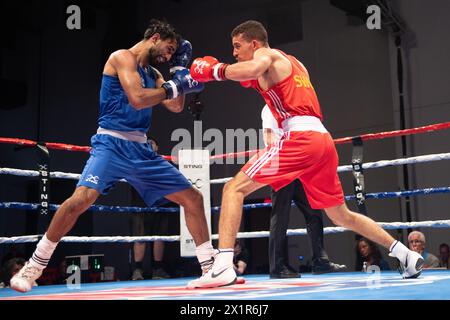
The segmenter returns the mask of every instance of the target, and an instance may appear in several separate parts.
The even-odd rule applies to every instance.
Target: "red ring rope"
[[[392,137],[416,134],[420,133],[431,132],[450,128],[450,122],[444,122],[446,123],[441,123],[409,129],[399,130],[387,132],[373,133],[366,134],[359,136],[363,141],[369,140],[382,139]],[[45,144],[49,149],[84,152],[89,152],[92,148],[88,146],[79,146],[60,143],[51,143],[49,142]],[[32,147],[37,145],[37,142],[30,140],[14,138],[0,138],[0,143],[12,144],[28,146]],[[216,159],[248,156],[259,151],[257,150],[248,150],[250,151],[237,152],[211,156],[210,159]],[[342,144],[351,142],[354,137],[346,137],[344,138],[339,138],[334,140],[335,144]],[[174,159],[170,156],[162,155],[167,160],[171,161]]]

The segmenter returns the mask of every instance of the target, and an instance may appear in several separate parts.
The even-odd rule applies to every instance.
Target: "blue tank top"
[[[153,107],[139,110],[134,109],[129,103],[128,99],[121,85],[118,77],[111,76],[103,74],[100,95],[100,112],[98,122],[99,126],[105,129],[115,130],[128,132],[131,131],[139,131],[146,134],[150,128],[152,112]],[[138,70],[141,80],[141,84],[143,88],[156,88],[156,74],[150,66],[149,68],[149,74],[138,64]]]

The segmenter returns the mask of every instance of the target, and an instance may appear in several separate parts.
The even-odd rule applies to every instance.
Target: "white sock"
[[[402,262],[406,261],[405,260],[405,258],[409,250],[404,244],[399,241],[394,241],[390,247],[390,253],[389,255],[397,258]]]
[[[395,240],[391,245],[389,248],[389,252],[392,252],[394,246],[398,243],[400,242],[397,240]]]
[[[209,260],[213,257],[214,251],[211,241],[208,241],[196,247],[196,253],[199,263],[201,263]]]
[[[46,233],[41,240],[39,242],[32,256],[29,260],[29,263],[33,266],[42,269],[46,267],[58,243],[50,241],[46,236]]]
[[[235,249],[232,248],[228,249],[219,249],[217,254],[215,258],[214,268],[217,270],[218,269],[222,269],[233,265],[234,250]]]

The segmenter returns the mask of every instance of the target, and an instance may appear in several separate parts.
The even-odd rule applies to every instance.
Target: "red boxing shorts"
[[[342,187],[337,173],[338,157],[333,139],[329,133],[322,133],[314,131],[290,131],[284,133],[283,137],[275,143],[267,147],[252,158],[240,170],[254,181],[269,185],[277,191],[290,183],[296,179],[300,179],[304,187],[309,203],[313,209],[322,209],[336,206],[344,203],[344,197]]]

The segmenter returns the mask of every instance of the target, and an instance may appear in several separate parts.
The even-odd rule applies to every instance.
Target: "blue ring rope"
[[[180,211],[178,207],[171,208],[155,207],[127,207],[115,206],[93,205],[89,210],[96,212],[137,213],[156,213],[160,212],[167,213],[177,213]],[[450,187],[441,187],[439,188],[429,188],[403,191],[372,193],[365,194],[365,199],[379,199],[413,196],[435,194],[450,193]],[[18,202],[0,202],[0,208],[9,209],[37,210],[40,208],[39,204],[34,204]],[[247,210],[259,208],[271,207],[273,203],[257,203],[253,204],[247,204],[243,206],[243,210]],[[211,213],[218,213],[220,210],[220,206],[211,207]],[[60,205],[50,204],[49,210],[56,211]],[[347,201],[356,199],[354,195],[344,197]],[[292,206],[294,206],[295,202],[292,202]]]

